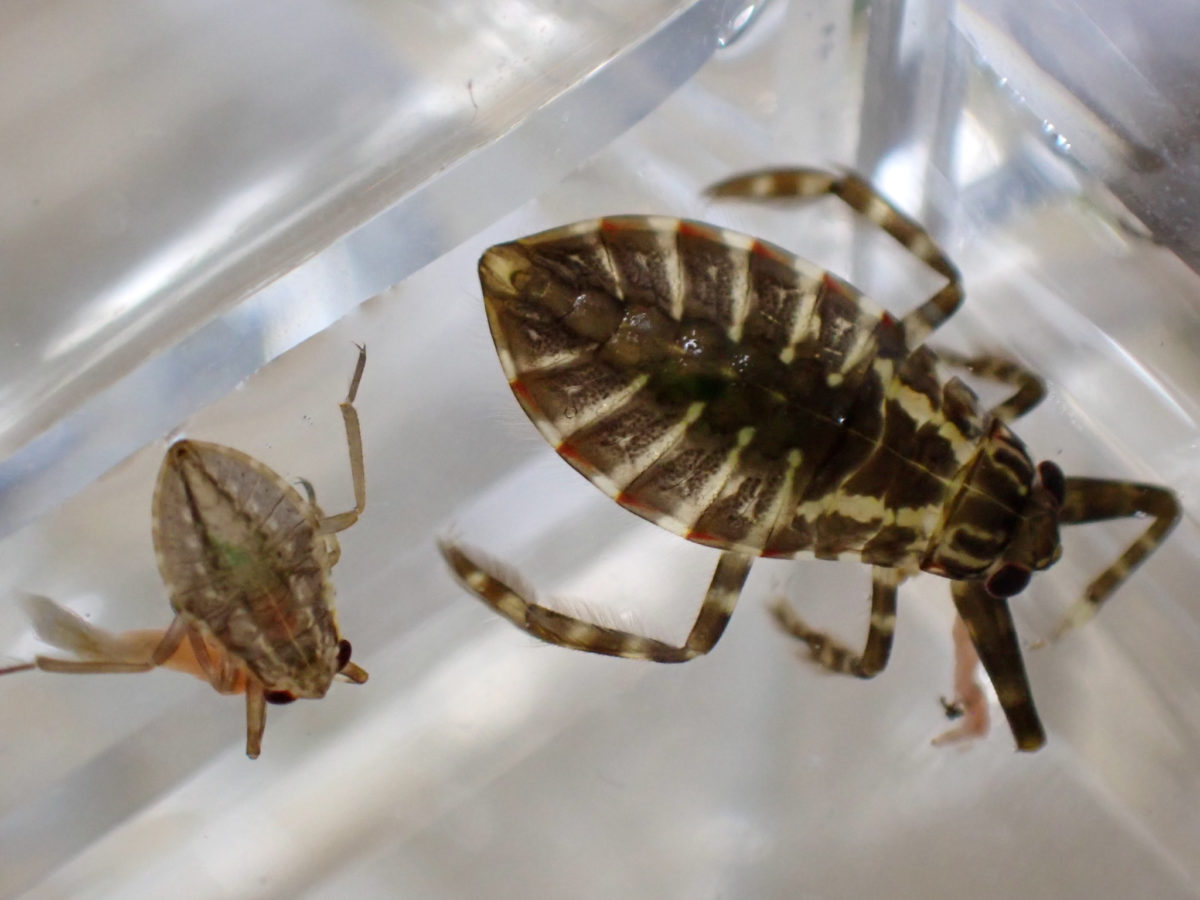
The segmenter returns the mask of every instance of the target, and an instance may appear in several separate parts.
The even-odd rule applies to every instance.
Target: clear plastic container
[[[32,673],[0,680],[0,894],[29,896],[806,897],[902,896],[1197,897],[1200,781],[1200,602],[1187,586],[1195,576],[1199,284],[1174,236],[1143,232],[1152,200],[1084,160],[1079,139],[1048,124],[1039,96],[1069,105],[1059,77],[1042,69],[1020,86],[1002,8],[992,4],[771,2],[732,43],[740,10],[716,4],[636,4],[568,13],[556,4],[440,5],[399,15],[390,6],[308,7],[259,22],[263,36],[283,21],[313,44],[244,40],[289,73],[300,55],[329,67],[329,120],[297,110],[297,147],[348,146],[317,187],[279,203],[251,202],[263,225],[244,246],[233,226],[203,252],[245,259],[247,280],[225,282],[209,267],[199,294],[179,267],[156,276],[179,300],[111,344],[109,380],[86,395],[28,390],[21,414],[3,420],[13,452],[0,466],[0,654],[20,660],[38,648],[11,597],[17,588],[51,595],[113,629],[167,624],[170,614],[150,547],[149,500],[169,429],[239,447],[290,477],[310,478],[328,510],[350,505],[349,481],[338,404],[362,340],[370,355],[360,395],[369,500],[335,571],[341,624],[371,682],[270,712],[262,758],[245,760],[242,703],[173,673],[79,678]],[[538,644],[489,613],[452,583],[432,542],[446,531],[516,567],[546,595],[668,638],[686,632],[716,557],[628,515],[564,465],[521,414],[494,359],[474,267],[487,245],[569,221],[614,212],[698,217],[772,240],[842,273],[894,311],[909,310],[937,280],[831,200],[801,208],[706,201],[699,191],[726,174],[771,164],[855,164],[931,228],[964,271],[968,302],[936,342],[1014,355],[1048,378],[1051,394],[1017,429],[1034,452],[1073,473],[1171,484],[1188,512],[1168,542],[1089,626],[1026,658],[1050,745],[1018,755],[999,715],[991,736],[966,748],[934,749],[929,740],[947,726],[937,697],[950,692],[952,610],[945,581],[925,575],[903,586],[896,647],[889,669],[870,683],[819,674],[771,624],[764,603],[783,592],[813,620],[857,641],[866,620],[868,570],[851,564],[759,562],[725,637],[709,657],[673,668],[588,656]],[[1013,604],[1023,638],[1038,638],[1140,526],[1130,522],[1067,529],[1064,558]],[[46,340],[88,304],[20,333],[25,363],[4,359],[6,384],[40,385]],[[180,121],[224,113],[212,134],[255,143],[228,123],[267,115],[216,87]],[[3,219],[26,243],[1,251],[47,279],[61,264],[36,265],[35,212]],[[163,27],[160,40],[189,40],[247,14],[233,7]],[[345,136],[393,103],[385,139]],[[390,94],[386,75],[424,85],[434,71],[439,91]],[[297,170],[274,157],[251,181],[270,184]],[[77,20],[88,47],[119,28]],[[284,100],[320,95],[304,82],[273,87]],[[102,178],[70,195],[102,206]],[[1107,20],[1082,4],[1071,8],[1102,34]],[[630,129],[715,49],[701,72]],[[59,20],[33,13],[38,41]],[[1155,133],[1178,144],[1186,118]],[[139,213],[126,228],[161,235]],[[379,82],[340,76],[371,65]],[[386,49],[374,60],[350,38]],[[157,85],[143,67],[128,84]],[[74,297],[96,289],[79,273]],[[34,316],[24,301],[3,314]]]

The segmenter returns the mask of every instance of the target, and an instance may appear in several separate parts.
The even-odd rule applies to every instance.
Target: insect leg
[[[872,570],[871,616],[866,644],[861,655],[856,654],[838,640],[823,632],[811,628],[792,608],[785,600],[781,599],[771,608],[778,623],[786,632],[807,644],[813,659],[824,667],[832,671],[861,678],[872,678],[886,667],[893,642],[897,591],[903,577],[896,569],[874,566]]]
[[[1154,518],[1148,528],[1122,555],[1089,584],[1082,598],[1078,600],[1048,640],[1055,641],[1071,629],[1089,621],[1113,592],[1163,541],[1179,520],[1181,511],[1175,493],[1164,487],[1136,483],[1086,478],[1071,477],[1065,479],[1065,495],[1059,518],[1060,524],[1083,524],[1111,519],[1147,515]]]
[[[340,545],[333,531],[328,527],[331,519],[324,519],[320,525],[322,538],[323,537],[329,567],[335,566],[340,561]],[[310,481],[304,478],[300,478],[296,481],[304,490],[310,505],[316,505],[317,501],[315,489]],[[340,516],[332,519],[340,519]]]
[[[295,480],[302,487],[310,504],[314,504],[317,502],[315,489],[311,482],[307,479],[302,477]]]
[[[216,673],[208,648],[201,635],[194,629],[189,629],[187,633],[188,642],[194,656],[202,672],[212,685],[216,687],[215,677]]]
[[[217,679],[213,684],[215,689],[220,693],[224,694],[235,693],[239,671],[239,667],[233,660],[229,654],[223,654],[219,664]]]
[[[954,689],[955,694],[953,702],[942,701],[948,715],[962,716],[960,723],[932,740],[935,747],[986,735],[990,727],[990,717],[987,697],[975,676],[980,660],[963,619],[956,614],[953,629],[955,656]]]
[[[341,520],[342,516],[323,519],[319,526],[324,542],[329,567],[335,566],[340,561],[340,545],[333,531],[329,526],[332,520],[335,525],[337,520]],[[311,482],[304,478],[298,478],[297,482],[304,490],[310,505],[316,505],[317,501],[315,489]]]
[[[365,472],[360,424],[357,412],[353,405],[365,366],[366,358],[365,346],[359,346],[359,354],[355,369],[347,396],[340,404],[347,440],[355,501],[354,509],[335,515],[326,517],[320,522],[319,532],[325,534],[337,532],[348,528],[354,524],[365,508]]]
[[[223,694],[231,693],[235,687],[238,671],[227,654],[221,654],[218,660],[213,660],[207,644],[201,634],[194,628],[188,628],[187,637],[191,651],[203,675],[214,689]]]
[[[42,671],[70,674],[113,674],[146,672],[155,668],[172,655],[186,632],[187,624],[177,616],[159,641],[149,658],[127,658],[94,656],[90,658],[70,660],[37,655],[32,665]]]
[[[959,615],[998,696],[1019,750],[1032,751],[1039,749],[1045,742],[1045,735],[1035,708],[1010,611],[1005,599],[992,597],[979,581],[953,581],[951,585],[952,595]]]
[[[801,168],[759,171],[733,177],[710,187],[705,193],[715,197],[771,198],[776,197],[814,197],[834,195],[882,229],[915,256],[947,279],[949,283],[923,304],[903,318],[902,323],[908,348],[914,348],[956,311],[964,298],[959,270],[940,249],[923,227],[900,211],[861,176],[851,172],[836,175],[818,170]]]
[[[349,683],[362,684],[368,680],[368,673],[359,666],[352,662],[348,662],[337,674],[338,679]]]
[[[265,729],[266,705],[263,685],[255,678],[251,677],[247,679],[246,694],[247,736],[246,754],[251,759],[256,759],[260,755],[262,740]]]
[[[160,666],[175,653],[183,639],[191,629],[186,620],[181,616],[177,615],[165,632],[159,643],[151,654],[151,662],[153,666]]]
[[[1017,387],[1014,394],[990,410],[989,414],[1009,423],[1033,409],[1046,395],[1045,385],[1040,377],[1017,363],[995,355],[964,356],[953,351],[938,349],[935,353],[939,359],[948,365],[966,370],[978,377]]]
[[[488,571],[456,545],[444,541],[439,543],[440,550],[459,581],[482,601],[519,628],[548,643],[599,654],[668,663],[683,662],[708,652],[719,640],[731,615],[751,566],[754,557],[727,551],[722,554],[696,620],[685,642],[677,646],[639,635],[598,625],[554,611],[524,596],[515,588]]]
[[[35,657],[33,666],[43,671],[70,674],[112,674],[145,672],[156,668],[155,664],[148,662],[130,662],[115,660],[67,660],[39,655]],[[13,670],[20,671],[20,667]]]

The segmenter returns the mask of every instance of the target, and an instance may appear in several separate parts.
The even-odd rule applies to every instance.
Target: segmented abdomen
[[[971,391],[957,379],[940,384],[933,354],[922,348],[910,352],[894,319],[840,279],[770,244],[698,223],[658,217],[618,217],[578,223],[491,248],[479,263],[490,326],[505,372],[527,413],[564,459],[627,508],[696,542],[771,556],[860,554],[867,563],[916,568],[940,545],[937,571],[982,571],[976,557],[995,556],[1014,525],[1015,497],[1002,479],[982,493],[968,479],[995,440],[1015,441],[1003,426],[984,421]],[[977,542],[966,551],[948,545],[963,534],[952,513],[967,501]]]

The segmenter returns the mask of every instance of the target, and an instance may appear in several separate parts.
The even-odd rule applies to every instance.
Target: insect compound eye
[[[1043,461],[1038,466],[1038,473],[1043,487],[1055,498],[1057,506],[1061,507],[1065,497],[1065,480],[1059,465],[1049,461]]]
[[[996,571],[986,582],[986,589],[992,596],[1001,598],[1013,596],[1023,591],[1030,581],[1031,573],[1029,569],[1024,566],[1009,563],[1005,565]]]
[[[339,641],[336,670],[340,671],[350,662],[352,651],[352,646],[348,640],[343,639]]]
[[[264,695],[266,702],[277,705],[287,704],[292,702],[296,699],[289,691],[266,691]]]

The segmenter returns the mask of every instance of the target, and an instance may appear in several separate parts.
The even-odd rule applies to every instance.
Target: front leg
[[[950,350],[938,349],[934,352],[939,360],[950,366],[964,369],[978,377],[1015,387],[1016,391],[1009,397],[989,410],[988,414],[1009,423],[1030,411],[1044,399],[1046,391],[1044,382],[1041,378],[1020,364],[994,354],[982,354],[969,357]]]
[[[602,626],[558,612],[538,603],[529,590],[520,586],[514,576],[498,574],[495,567],[479,562],[460,547],[447,541],[441,541],[438,548],[460,583],[479,599],[519,628],[547,643],[598,654],[666,663],[683,662],[710,651],[720,638],[733,611],[754,558],[730,551],[723,552],[693,627],[683,645],[674,645],[636,634]]]
[[[1035,751],[1045,744],[1045,735],[1035,708],[1012,618],[1006,600],[991,596],[980,581],[953,581],[951,585],[952,595],[959,615],[997,694],[1019,749],[1023,751]]]
[[[35,668],[43,671],[67,674],[115,674],[148,672],[159,666],[175,653],[188,630],[186,622],[178,615],[164,632],[148,658],[113,654],[123,649],[119,640],[107,639],[104,644],[93,643],[90,647],[76,645],[71,647],[87,654],[84,658],[71,660],[38,655],[33,662],[0,670],[0,675]],[[54,636],[66,644],[72,636],[66,629],[72,625],[71,618],[79,618],[68,610],[58,607],[55,614],[60,617],[56,624],[62,631]],[[56,607],[58,605],[42,598],[35,598]]]

